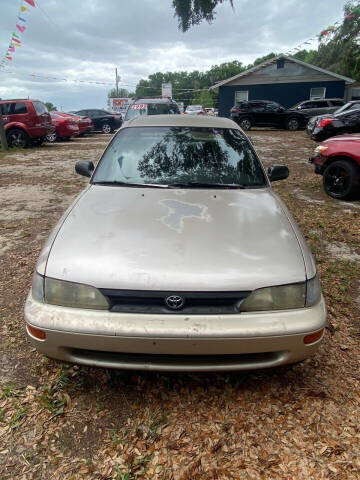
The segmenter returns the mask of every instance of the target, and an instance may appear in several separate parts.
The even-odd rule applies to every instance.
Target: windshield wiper
[[[115,181],[96,181],[91,184],[98,185],[103,185],[118,186],[122,186],[140,188],[167,188],[168,186],[169,185],[155,184],[137,183],[133,183],[120,181],[113,180]]]
[[[243,189],[248,188],[247,186],[239,184],[226,184],[212,183],[192,182],[189,182],[185,183],[177,183],[169,184],[168,187],[171,188],[203,188],[224,189]]]

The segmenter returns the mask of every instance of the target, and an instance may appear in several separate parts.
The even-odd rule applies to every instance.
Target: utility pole
[[[118,71],[116,67],[116,92],[117,98],[119,98],[119,94],[118,83],[119,82]]]
[[[2,114],[2,109],[0,104],[0,135],[1,145],[3,150],[6,151],[8,150],[8,145],[5,132],[3,119]]]

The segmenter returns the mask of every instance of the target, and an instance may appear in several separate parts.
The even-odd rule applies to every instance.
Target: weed
[[[0,422],[3,422],[5,417],[6,409],[4,408],[0,410]]]
[[[16,428],[27,413],[28,407],[23,407],[21,406],[16,402],[14,405],[16,411],[15,412],[12,416],[9,423],[10,423],[10,425]]]
[[[44,389],[43,393],[39,396],[39,403],[44,407],[53,415],[59,415],[63,413],[65,405],[65,402],[56,395],[58,394],[54,394],[48,389]]]

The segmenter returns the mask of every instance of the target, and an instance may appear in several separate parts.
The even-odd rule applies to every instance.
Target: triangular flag
[[[22,5],[20,8],[21,12],[29,11],[29,9]]]
[[[25,2],[34,7],[35,7],[35,3],[34,0],[24,0]]]
[[[15,52],[15,50],[14,46],[10,46],[9,49],[10,52]]]
[[[25,26],[21,26],[17,24],[16,25],[17,29],[22,33],[26,30],[26,27]]]
[[[23,17],[18,16],[18,19],[21,21],[26,22],[26,19],[22,18]]]
[[[8,56],[4,57],[9,60],[12,60],[12,57]]]
[[[15,45],[15,43],[20,45],[21,43],[21,41],[16,38],[12,38],[12,41]]]
[[[13,31],[12,36],[18,38],[20,37],[15,33]]]

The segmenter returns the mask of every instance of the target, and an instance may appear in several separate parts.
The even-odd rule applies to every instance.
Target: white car
[[[204,109],[201,105],[188,105],[184,113],[184,114],[193,115],[206,115],[206,111]]]
[[[123,125],[112,139],[95,169],[91,161],[79,161],[76,165],[77,172],[90,178],[90,183],[63,216],[48,239],[38,261],[31,290],[25,305],[26,329],[31,342],[43,354],[66,362],[127,369],[184,370],[195,371],[256,369],[298,362],[315,353],[322,339],[326,322],[326,310],[314,261],[303,237],[286,207],[271,188],[270,182],[286,178],[289,173],[287,166],[273,165],[266,173],[249,140],[237,124],[226,118],[173,115],[153,115],[133,118]]]

